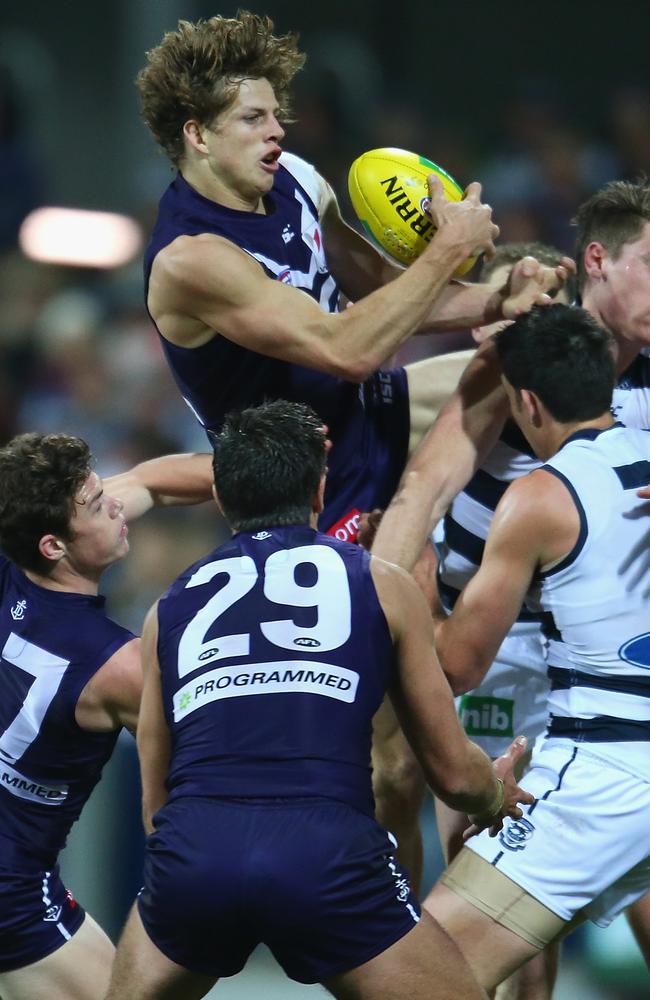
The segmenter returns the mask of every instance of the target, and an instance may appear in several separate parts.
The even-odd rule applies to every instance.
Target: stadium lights
[[[143,240],[140,228],[134,219],[115,213],[53,207],[42,207],[31,212],[24,220],[19,233],[19,245],[26,256],[37,261],[77,267],[114,268],[127,263],[134,258],[141,248]]]

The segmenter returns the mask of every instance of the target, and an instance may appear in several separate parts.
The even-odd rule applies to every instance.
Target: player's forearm
[[[378,289],[341,314],[331,317],[332,349],[343,365],[361,382],[384,363],[423,323],[437,298],[446,287],[453,272],[466,256],[465,248],[442,235],[433,240],[429,248],[405,271],[387,285]]]
[[[470,815],[491,815],[498,811],[498,804],[501,799],[501,788],[494,773],[491,760],[476,744],[466,739],[464,751],[463,765],[454,779],[446,782],[445,787],[436,789],[438,796],[451,808]]]
[[[500,386],[498,371],[482,356],[474,359],[464,374],[459,387],[444,407],[407,466],[394,498],[383,516],[373,546],[373,553],[410,571],[419,557],[427,538],[454,498],[466,485],[497,440],[508,411],[506,395]]]
[[[489,285],[477,283],[473,284],[455,281],[450,283],[437,298],[431,310],[424,320],[420,332],[443,332],[456,329],[465,329],[486,324],[502,318],[503,292]]]
[[[128,472],[111,478],[105,484],[107,492],[123,501],[125,517],[130,521],[139,517],[155,506],[185,505],[199,503],[210,499],[212,482],[211,456],[207,454],[181,454],[164,456],[141,463]]]

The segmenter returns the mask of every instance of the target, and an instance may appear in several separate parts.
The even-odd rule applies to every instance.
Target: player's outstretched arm
[[[552,474],[540,469],[510,484],[498,504],[489,530],[481,565],[460,595],[449,618],[441,615],[435,625],[435,641],[440,662],[455,694],[461,694],[478,686],[492,663],[503,640],[516,620],[536,570],[559,560],[570,551],[578,538],[580,527],[579,516],[566,487]]]
[[[180,346],[197,347],[211,339],[216,331],[236,343],[266,355],[360,382],[374,372],[422,323],[455,269],[472,252],[492,246],[492,241],[498,231],[491,221],[491,210],[481,203],[479,184],[461,203],[446,202],[441,187],[432,193],[432,202],[443,200],[445,204],[438,231],[426,250],[405,272],[339,314],[325,313],[310,296],[280,281],[270,281],[256,261],[230,241],[214,235],[181,236],[159,253],[153,264],[148,305],[163,336]]]
[[[575,272],[575,265],[571,258],[565,257],[560,265],[553,267],[542,264],[533,257],[526,257],[515,264],[500,290],[488,284],[476,283],[451,282],[435,302],[432,311],[421,332],[434,332],[438,330],[461,329],[488,324],[501,319],[513,319],[537,305],[547,305],[551,303],[570,275]]]
[[[142,660],[144,676],[144,687],[136,735],[142,783],[142,798],[143,824],[147,835],[153,831],[152,818],[167,800],[165,784],[171,757],[171,739],[163,708],[160,672],[157,649],[158,632],[157,601],[147,614],[142,632]]]
[[[497,824],[504,815],[521,816],[516,802],[530,800],[517,786],[511,773],[503,774],[504,789],[497,779],[488,756],[467,738],[457,717],[450,688],[442,672],[434,651],[432,622],[425,599],[412,578],[397,567],[373,558],[372,565],[373,579],[395,643],[398,668],[390,695],[405,733],[421,763],[430,787],[452,808],[481,818],[485,825]]]
[[[105,493],[123,502],[125,520],[132,521],[156,506],[189,505],[211,500],[213,479],[212,468],[212,456],[206,453],[187,453],[164,456],[143,462],[127,471],[107,478],[104,482]]]
[[[443,407],[436,420],[409,461],[394,497],[384,514],[373,544],[373,553],[410,571],[416,563],[433,528],[458,492],[466,485],[497,439],[509,410],[508,400],[501,384],[500,366],[492,343],[485,343],[478,351],[461,377],[458,387]]]

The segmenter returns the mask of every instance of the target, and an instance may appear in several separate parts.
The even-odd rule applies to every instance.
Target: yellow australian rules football
[[[353,207],[366,232],[377,245],[399,264],[407,267],[424,250],[434,235],[436,228],[427,211],[429,203],[428,176],[433,173],[440,177],[447,199],[459,202],[464,196],[464,190],[444,169],[426,158],[404,150],[387,147],[365,152],[352,163],[348,178],[348,188]],[[463,263],[454,274],[459,277],[468,272],[477,260],[473,256]]]

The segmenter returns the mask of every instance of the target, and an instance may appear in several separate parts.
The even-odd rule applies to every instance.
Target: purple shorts
[[[155,816],[155,832],[147,839],[144,886],[138,901],[140,917],[152,941],[168,958],[194,972],[221,977],[237,974],[258,943],[266,943],[289,977],[303,983],[321,982],[370,961],[415,927],[421,910],[394,858],[394,842],[372,817],[332,800],[272,800],[268,802],[187,797],[172,801]]]
[[[30,965],[55,951],[74,935],[84,921],[85,912],[66,889],[60,878],[58,864],[49,872],[44,871],[22,874],[0,872],[0,972],[7,972]]]

